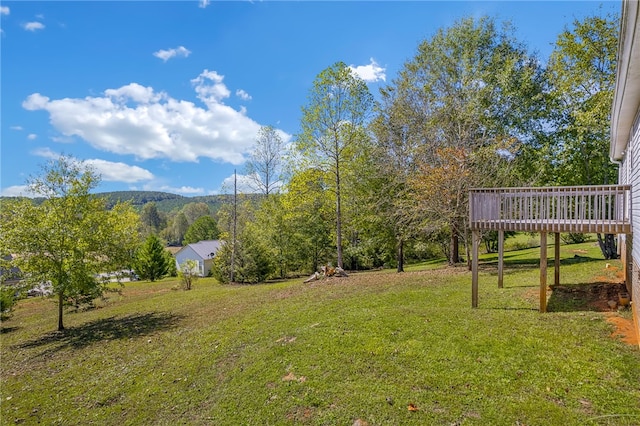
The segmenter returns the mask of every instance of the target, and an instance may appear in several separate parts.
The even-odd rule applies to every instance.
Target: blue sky
[[[374,96],[395,78],[405,62],[415,55],[419,43],[464,17],[487,15],[514,24],[517,37],[546,62],[558,34],[575,20],[594,15],[619,14],[620,1],[506,1],[496,2],[428,1],[395,2],[289,1],[191,1],[0,2],[1,94],[1,155],[0,194],[24,196],[27,177],[37,175],[45,162],[63,153],[87,162],[103,177],[97,191],[152,190],[191,196],[224,193],[236,170],[242,183],[245,163],[260,126],[273,125],[287,142],[299,131],[300,112],[317,73],[340,60],[352,66],[367,82]]]

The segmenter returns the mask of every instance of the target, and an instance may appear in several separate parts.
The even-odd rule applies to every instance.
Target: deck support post
[[[555,236],[554,247],[555,252],[554,261],[554,285],[560,285],[560,233],[555,232]]]
[[[503,284],[504,262],[504,230],[500,229],[498,232],[498,288],[503,288]]]
[[[478,263],[479,241],[479,231],[473,229],[472,234],[472,308],[478,308],[478,269],[479,261]]]
[[[540,237],[540,286],[539,293],[540,299],[540,312],[542,313],[546,312],[547,298],[547,232],[541,232]]]

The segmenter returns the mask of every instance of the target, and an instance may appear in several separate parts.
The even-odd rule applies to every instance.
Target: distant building
[[[220,240],[204,240],[196,243],[188,244],[187,246],[183,247],[175,253],[176,265],[178,269],[187,260],[195,260],[198,264],[198,268],[200,276],[206,276],[210,273],[214,258],[222,244]]]

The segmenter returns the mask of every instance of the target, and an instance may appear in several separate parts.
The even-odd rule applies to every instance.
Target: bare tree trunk
[[[61,293],[60,291],[58,299],[59,303],[58,310],[58,331],[62,331],[64,330],[63,319],[63,305],[64,299],[62,291]]]
[[[237,218],[237,177],[235,169],[234,172],[234,186],[233,209],[233,218],[232,241],[231,261],[230,270],[230,282],[233,283],[234,281],[235,264],[236,244]]]
[[[614,234],[604,234],[604,240],[599,232],[597,235],[598,241],[601,251],[606,260],[614,259],[618,258],[617,250],[616,239]]]
[[[397,273],[404,272],[404,259],[403,246],[404,242],[403,238],[399,238],[398,240],[397,251]]]
[[[341,194],[340,190],[341,188],[339,162],[336,157],[336,230],[337,234],[336,238],[337,242],[337,266],[343,269],[342,237],[341,228]]]
[[[456,230],[452,230],[450,244],[450,256],[449,263],[450,265],[454,265],[458,263],[459,259],[459,237]]]

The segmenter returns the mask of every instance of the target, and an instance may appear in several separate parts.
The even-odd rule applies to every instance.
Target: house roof
[[[185,246],[190,248],[203,259],[208,259],[213,258],[215,253],[218,251],[221,246],[221,240],[204,240],[196,243],[192,243]]]
[[[610,156],[611,160],[621,160],[625,152],[640,103],[640,38],[639,5],[637,0],[622,0],[622,12],[620,22],[620,28],[616,82],[611,118],[611,135]]]

